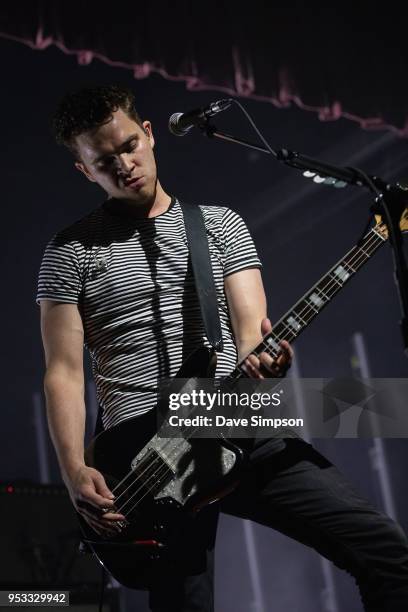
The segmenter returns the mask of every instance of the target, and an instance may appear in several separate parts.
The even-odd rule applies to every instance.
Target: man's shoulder
[[[199,207],[202,212],[206,225],[211,224],[211,225],[215,224],[221,227],[224,223],[225,219],[233,212],[228,206],[215,204],[207,204],[201,205],[200,203]]]
[[[100,223],[101,217],[103,213],[101,205],[100,207],[94,209],[90,212],[57,231],[53,238],[53,241],[58,244],[73,242],[85,245],[93,234]]]
[[[206,225],[209,223],[212,224],[218,224],[223,231],[227,231],[233,229],[238,226],[246,225],[245,221],[240,214],[228,206],[224,205],[200,205],[200,209],[202,210]]]
[[[188,204],[196,208],[199,208],[203,216],[206,228],[217,226],[221,228],[223,222],[224,216],[232,210],[227,207],[228,206],[209,203],[207,204],[199,204],[196,202],[189,202]],[[181,215],[182,206],[183,202],[176,198],[176,205],[173,210],[177,215]]]
[[[225,213],[227,210],[231,210],[226,206],[224,205],[212,204],[200,204],[199,207],[205,215],[217,217],[222,217]]]

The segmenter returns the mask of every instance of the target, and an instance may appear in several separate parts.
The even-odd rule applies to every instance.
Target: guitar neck
[[[275,359],[280,351],[279,341],[286,340],[292,343],[354,275],[358,272],[387,239],[377,225],[364,236],[360,244],[355,246],[340,260],[287,312],[274,324],[273,331],[265,336],[262,341],[251,353],[257,355],[262,352],[266,352]],[[234,380],[246,376],[242,369],[243,360],[239,363],[231,374],[226,378]]]

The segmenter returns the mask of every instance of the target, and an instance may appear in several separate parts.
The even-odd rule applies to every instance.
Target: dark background
[[[0,38],[2,86],[1,104],[2,170],[2,236],[1,263],[3,287],[2,346],[2,421],[0,443],[1,481],[41,480],[37,428],[44,428],[42,400],[43,357],[39,327],[39,309],[35,302],[37,275],[44,247],[54,233],[102,203],[103,193],[76,171],[69,153],[54,144],[49,119],[60,97],[69,89],[88,84],[116,82],[130,86],[135,91],[139,114],[153,123],[160,180],[166,191],[193,202],[228,205],[243,216],[251,230],[264,266],[263,276],[273,323],[357,241],[369,216],[370,196],[364,191],[351,187],[340,191],[316,185],[295,170],[280,165],[270,157],[229,143],[209,141],[196,130],[178,140],[167,131],[168,116],[203,105],[222,97],[219,91],[187,91],[183,81],[175,82],[153,73],[146,79],[135,79],[129,69],[112,67],[95,58],[89,65],[80,65],[74,55],[65,54],[52,46],[40,52],[15,41]],[[358,331],[363,335],[372,377],[407,377],[407,370],[398,323],[400,314],[389,245],[384,246],[295,344],[300,375],[312,377],[353,376],[351,336]],[[366,131],[357,123],[343,118],[330,122],[319,121],[316,114],[295,107],[280,109],[267,102],[239,98],[271,144],[277,147],[285,146],[333,163],[358,166],[391,182],[407,178],[407,140],[390,130]],[[320,597],[325,586],[319,560],[316,554],[277,534],[255,527],[252,535],[260,568],[262,593],[268,611],[288,608],[304,612],[325,610]],[[240,521],[223,520],[218,546],[217,609],[237,612],[263,609],[254,593],[248,558],[248,533]],[[377,475],[370,458],[371,441],[355,440],[315,441],[365,494],[382,505]],[[408,500],[405,471],[408,454],[406,440],[386,440],[385,447],[398,521],[408,529]],[[213,121],[219,128],[256,140],[242,114],[234,107]],[[337,599],[351,612],[360,610],[356,590],[345,577],[335,572]],[[50,462],[50,481],[60,482],[55,456],[46,436],[46,457]],[[92,384],[88,382],[88,395],[92,404]]]

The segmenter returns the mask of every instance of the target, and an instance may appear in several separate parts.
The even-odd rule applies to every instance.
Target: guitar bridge
[[[153,496],[159,492],[167,484],[174,478],[174,474],[171,468],[161,455],[154,449],[148,448],[146,453],[140,459],[136,458],[133,460],[131,465],[134,475],[147,491]]]

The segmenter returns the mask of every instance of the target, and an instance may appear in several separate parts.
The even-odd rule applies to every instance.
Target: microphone
[[[176,136],[185,136],[193,127],[203,125],[207,122],[209,118],[225,110],[231,106],[232,101],[229,99],[223,99],[216,102],[214,102],[205,107],[192,110],[185,113],[175,113],[171,115],[168,126],[171,133]]]

